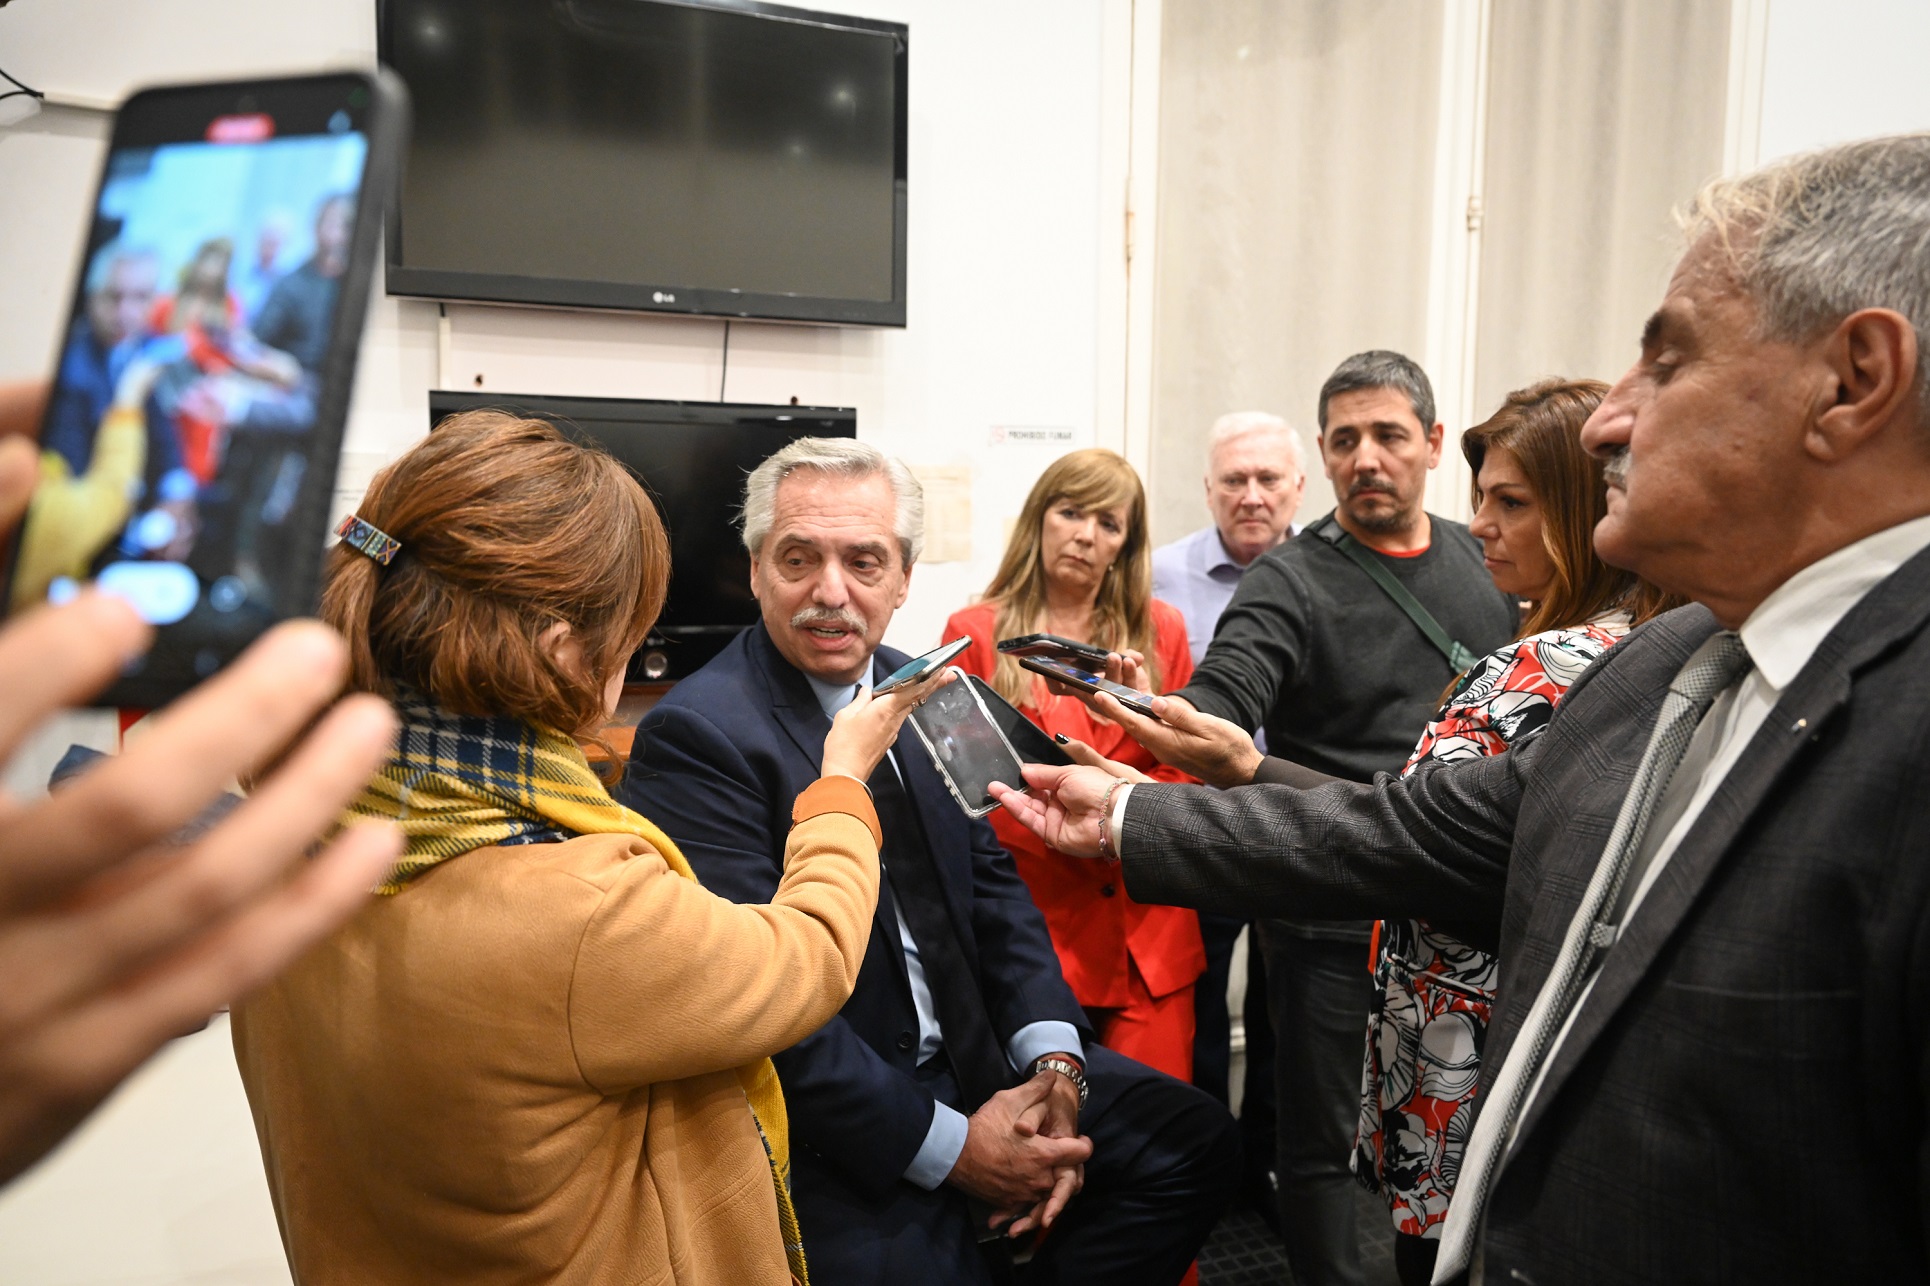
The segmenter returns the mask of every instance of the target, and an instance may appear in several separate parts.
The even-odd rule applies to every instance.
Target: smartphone
[[[1107,649],[1096,645],[1078,642],[1048,633],[1034,633],[1000,641],[995,645],[999,652],[1016,657],[1050,657],[1071,661],[1088,669],[1102,670],[1109,654]]]
[[[1022,763],[1040,763],[1058,766],[1069,765],[1075,761],[1041,729],[1008,702],[991,686],[975,675],[969,675],[966,680],[975,687],[989,715]],[[1023,788],[1023,782],[1009,782],[1016,788]]]
[[[1091,692],[1105,692],[1111,694],[1130,710],[1151,718],[1158,718],[1151,705],[1151,697],[1127,686],[1110,681],[1070,663],[1052,658],[1035,656],[1023,656],[1018,659],[1021,666],[1046,677]]]
[[[970,636],[964,636],[911,660],[874,686],[873,696],[882,695],[904,684],[916,682],[936,672],[964,650],[971,642]]]
[[[133,95],[115,117],[41,437],[41,477],[14,547],[6,590],[8,611],[70,599],[89,581],[128,600],[157,629],[155,643],[96,703],[158,706],[218,670],[274,622],[315,611],[341,441],[384,212],[396,180],[408,113],[402,83],[387,71],[149,89]]]
[[[983,817],[999,805],[989,794],[989,784],[996,780],[1023,791],[1025,784],[1019,757],[989,713],[980,690],[960,670],[961,681],[955,681],[937,690],[910,713],[909,720],[960,807],[972,818]]]

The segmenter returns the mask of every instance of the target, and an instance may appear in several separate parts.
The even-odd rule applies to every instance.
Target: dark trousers
[[[1396,1271],[1401,1286],[1430,1286],[1440,1244],[1440,1240],[1396,1233],[1394,1240],[1394,1259]]]
[[[1031,1263],[1010,1273],[997,1268],[977,1248],[962,1194],[945,1184],[930,1193],[904,1182],[883,1201],[874,1201],[846,1186],[830,1168],[805,1149],[794,1154],[794,1191],[812,1279],[847,1286],[1013,1282],[1047,1284],[1100,1283],[1171,1286],[1180,1280],[1230,1199],[1237,1180],[1239,1148],[1235,1125],[1224,1108],[1194,1088],[1101,1047],[1087,1047],[1090,1097],[1079,1126],[1095,1145],[1082,1190],[1058,1220]],[[939,1101],[967,1112],[948,1068],[928,1065],[920,1079]]]
[[[1246,987],[1242,1011],[1245,1039],[1241,1106],[1239,1116],[1245,1175],[1249,1183],[1263,1183],[1275,1166],[1274,1043],[1268,1003],[1264,954],[1255,936],[1250,940],[1246,964]],[[1249,920],[1202,910],[1198,915],[1208,967],[1195,986],[1196,1023],[1193,1084],[1223,1103],[1230,1103],[1231,1074],[1230,1029],[1227,995],[1236,940]]]
[[[1278,1168],[1282,1237],[1298,1286],[1359,1286],[1364,1280],[1358,1249],[1356,1184],[1349,1168],[1357,1122],[1366,1020],[1373,993],[1365,943],[1304,937],[1271,920],[1261,925],[1275,1038]]]

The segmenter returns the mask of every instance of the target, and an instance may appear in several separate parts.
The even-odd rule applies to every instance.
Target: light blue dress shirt
[[[934,1190],[948,1178],[967,1139],[967,1116],[934,1099],[934,1116],[925,1139],[903,1177],[927,1190]],[[922,1065],[943,1048],[943,1038],[918,947],[894,898],[894,907],[910,988],[920,1028],[917,1062]],[[1084,1059],[1083,1046],[1076,1028],[1068,1022],[1049,1020],[1031,1023],[1019,1029],[1006,1043],[1005,1052],[1014,1069],[1021,1072],[1039,1057],[1052,1052],[1067,1052]],[[806,675],[827,717],[834,716],[871,684],[867,682],[834,685]],[[885,757],[895,773],[899,771],[894,750]]]
[[[1196,666],[1204,658],[1219,619],[1231,599],[1245,570],[1228,555],[1216,525],[1210,525],[1152,551],[1152,594],[1178,609],[1185,620],[1192,658]],[[1291,526],[1291,534],[1298,534],[1298,525]]]
[[[1189,649],[1196,668],[1210,646],[1218,621],[1231,600],[1245,569],[1235,562],[1227,552],[1216,525],[1211,525],[1152,551],[1152,595],[1180,610],[1188,632]],[[1252,729],[1257,750],[1267,752],[1263,730]],[[1297,536],[1301,527],[1291,523],[1288,535]]]

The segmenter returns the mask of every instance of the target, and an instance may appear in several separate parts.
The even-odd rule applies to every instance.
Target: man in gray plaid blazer
[[[1643,337],[1642,353],[1583,432],[1590,449],[1609,458],[1610,505],[1595,537],[1602,556],[1696,602],[1634,632],[1573,685],[1549,727],[1511,752],[1355,786],[1270,762],[1241,790],[1132,783],[1095,768],[1026,770],[1033,795],[1005,803],[1062,851],[1112,857],[1137,900],[1270,915],[1487,919],[1501,935],[1500,1003],[1489,1035],[1468,1145],[1438,1259],[1436,1282],[1925,1281],[1930,1272],[1930,512],[1930,135],[1837,147],[1710,187],[1688,213],[1689,247]],[[1209,722],[1181,711],[1180,728],[1134,727],[1174,753]]]

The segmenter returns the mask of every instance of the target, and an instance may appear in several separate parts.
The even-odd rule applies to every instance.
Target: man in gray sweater
[[[1337,498],[1336,510],[1252,563],[1220,620],[1210,648],[1179,698],[1246,728],[1263,727],[1270,752],[1331,775],[1361,782],[1402,768],[1446,687],[1464,665],[1509,639],[1517,628],[1518,605],[1495,589],[1467,527],[1425,512],[1422,499],[1427,473],[1439,462],[1444,436],[1425,372],[1398,352],[1370,351],[1345,359],[1321,387],[1319,452]],[[1371,982],[1367,923],[1270,920],[1260,926],[1276,1041],[1279,1182],[1283,1238],[1300,1286],[1353,1286],[1361,1280],[1350,1166]],[[1466,650],[1457,665],[1430,635]],[[1386,576],[1411,598],[1404,607],[1383,584]]]

